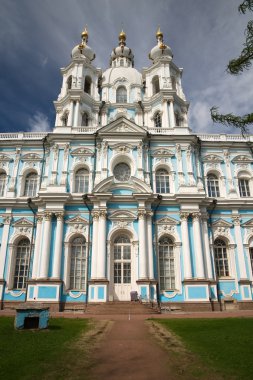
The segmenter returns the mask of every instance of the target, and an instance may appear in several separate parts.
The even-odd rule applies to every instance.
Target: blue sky
[[[67,65],[70,61],[70,54],[73,47],[80,42],[80,34],[87,23],[89,32],[89,44],[96,53],[95,65],[104,69],[108,67],[110,53],[118,42],[118,35],[122,25],[127,34],[127,45],[132,49],[135,56],[135,67],[140,70],[150,65],[148,54],[152,47],[156,44],[155,33],[159,24],[164,34],[164,42],[172,48],[175,63],[184,69],[182,84],[188,101],[190,101],[189,124],[193,131],[201,133],[226,132],[238,132],[212,123],[209,113],[210,106],[219,105],[222,112],[231,112],[242,114],[252,111],[253,87],[253,68],[237,78],[224,72],[229,59],[236,57],[241,51],[247,22],[253,14],[240,15],[237,10],[240,0],[73,0],[0,0],[0,85],[1,89],[0,100],[0,131],[4,132],[49,130],[53,128],[55,113],[53,103],[57,98],[61,84],[61,76],[59,68]]]

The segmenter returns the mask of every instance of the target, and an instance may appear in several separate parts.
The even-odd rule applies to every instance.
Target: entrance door
[[[120,235],[115,239],[113,247],[114,259],[114,268],[113,266],[114,274],[114,300],[126,301],[130,301],[131,281],[131,243],[129,238],[125,235]]]

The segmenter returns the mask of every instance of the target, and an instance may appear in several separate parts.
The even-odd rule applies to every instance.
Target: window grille
[[[216,197],[220,197],[219,182],[218,178],[214,175],[212,174],[207,176],[207,180],[208,196],[216,198]]]
[[[245,179],[239,179],[239,188],[240,196],[243,197],[249,197],[250,195],[249,180]]]
[[[157,112],[154,117],[154,124],[155,128],[160,128],[162,127],[161,116],[160,112]]]
[[[229,276],[229,269],[227,253],[227,249],[226,245],[224,241],[220,239],[216,239],[214,243],[214,251],[215,261],[216,273],[218,277],[225,277]]]
[[[28,239],[22,239],[18,244],[16,248],[16,258],[15,262],[14,279],[14,286],[13,284],[14,289],[25,289],[27,285],[28,272],[29,268],[29,259],[30,243]]]
[[[70,289],[74,289],[83,290],[85,289],[86,281],[86,275],[85,277],[86,269],[86,242],[84,238],[85,237],[77,237],[72,241],[71,246],[71,254],[70,277]]]
[[[170,289],[175,289],[175,264],[174,249],[174,245],[172,241],[169,237],[162,237],[159,241],[159,260],[160,282],[160,290],[162,291]]]
[[[36,173],[31,173],[27,175],[25,179],[24,196],[29,197],[34,197],[37,195],[38,177]]]
[[[156,177],[155,175],[156,181],[156,193],[169,193],[170,191],[169,175],[166,169],[160,169],[156,171]]]
[[[75,192],[78,193],[87,193],[89,189],[89,174],[88,170],[84,169],[80,169],[76,172],[75,177]]]
[[[114,244],[114,283],[117,284],[127,284],[131,283],[131,245],[130,240],[127,236],[123,235],[122,235],[115,239]]]
[[[127,103],[127,91],[125,87],[122,86],[118,87],[118,88],[116,92],[116,102],[119,103]]]

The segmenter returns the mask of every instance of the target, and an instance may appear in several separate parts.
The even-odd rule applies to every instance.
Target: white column
[[[70,111],[68,117],[68,126],[72,127],[73,120],[74,106],[74,102],[72,101],[70,101]]]
[[[176,155],[177,159],[178,175],[178,181],[179,187],[185,184],[185,181],[183,169],[182,156],[181,146],[180,144],[176,144]]]
[[[184,264],[184,278],[187,279],[191,279],[192,277],[192,270],[190,252],[189,238],[188,225],[188,216],[189,214],[185,212],[181,212],[180,214],[181,222],[182,245],[183,250]]]
[[[4,273],[6,257],[7,249],[8,238],[11,220],[11,215],[4,215],[3,220],[4,225],[3,230],[1,245],[0,254],[0,279],[3,279],[4,277]]]
[[[238,259],[240,274],[240,279],[247,279],[246,267],[245,265],[244,252],[242,239],[241,232],[240,221],[240,217],[238,216],[233,216],[232,219],[233,217],[235,232],[235,240],[237,244],[237,249]]]
[[[146,244],[146,221],[145,210],[139,210],[138,214],[139,222],[139,272],[139,278],[142,279],[147,279],[147,265]]]
[[[175,128],[175,120],[174,111],[173,100],[170,100],[169,103],[169,116],[170,124],[170,128]]]
[[[150,210],[147,214],[147,234],[148,252],[148,259],[149,269],[148,273],[149,275],[149,279],[154,279],[154,268],[153,249],[152,230],[152,216],[153,214]]]
[[[106,212],[107,211],[104,210],[100,211],[99,221],[98,244],[97,267],[97,278],[100,279],[105,279],[106,273]]]
[[[43,242],[41,256],[40,276],[38,277],[43,278],[48,278],[49,261],[50,257],[50,253],[51,235],[51,223],[52,213],[48,212],[45,212],[44,217],[44,225],[43,238]]]
[[[224,150],[224,157],[226,165],[226,170],[228,182],[228,192],[229,194],[234,193],[235,196],[237,196],[237,194],[234,185],[233,180],[230,163],[230,155],[228,150]]]
[[[61,269],[62,246],[63,242],[62,243],[63,236],[64,216],[63,212],[59,212],[55,214],[57,218],[56,233],[56,237],[53,262],[52,278],[56,279],[60,279]]]
[[[202,246],[201,236],[200,225],[200,214],[201,213],[197,212],[192,214],[193,222],[193,231],[194,247],[195,257],[196,273],[196,277],[199,278],[205,278],[204,267],[203,255]]]
[[[77,99],[75,107],[74,121],[73,124],[74,127],[78,126],[78,120],[80,108],[80,103]]]
[[[204,242],[205,251],[204,253],[206,265],[207,274],[207,278],[209,279],[213,279],[212,261],[211,256],[210,246],[209,242],[208,229],[207,217],[203,217],[202,220],[202,226]]]
[[[164,99],[163,102],[163,107],[162,122],[162,126],[163,128],[167,128],[169,127],[169,123],[168,106],[167,99]]]
[[[53,156],[53,162],[51,175],[51,179],[50,181],[51,185],[55,185],[57,182],[57,176],[58,172],[57,171],[58,164],[59,148],[58,144],[54,144],[53,148],[52,146]]]
[[[36,279],[38,275],[39,265],[40,251],[41,243],[42,225],[43,217],[39,215],[40,216],[37,216],[36,235],[35,239],[34,256],[33,260],[32,277],[34,279]]]
[[[98,247],[98,230],[99,216],[99,212],[94,210],[92,213],[93,219],[93,224],[92,243],[92,252],[91,271],[91,279],[93,279],[97,278],[97,259],[98,251],[97,253]]]

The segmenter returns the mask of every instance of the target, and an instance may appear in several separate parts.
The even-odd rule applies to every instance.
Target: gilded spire
[[[156,38],[159,39],[163,39],[163,34],[160,29],[160,26],[159,26],[156,33]]]
[[[81,35],[82,40],[86,42],[88,41],[88,32],[87,27],[86,25]]]

